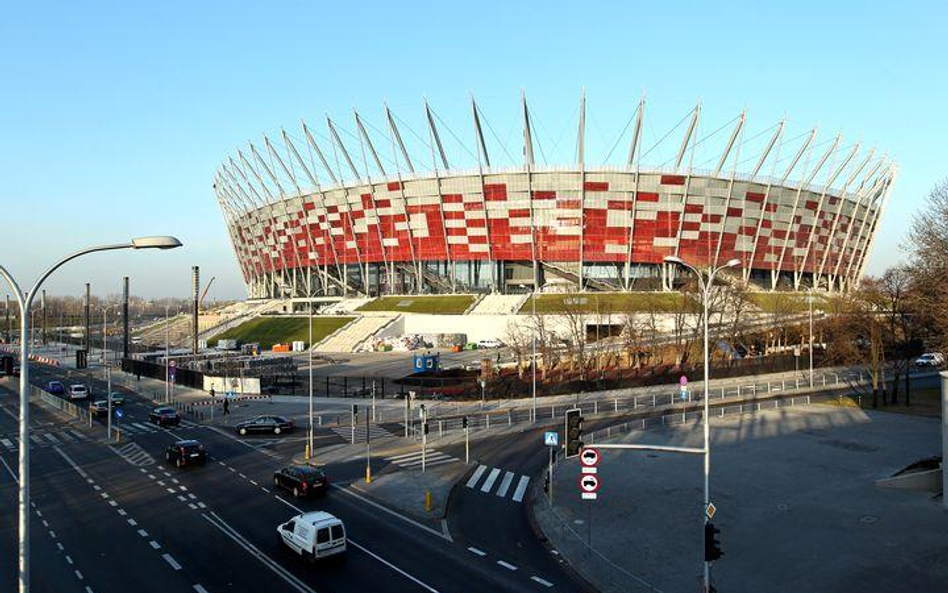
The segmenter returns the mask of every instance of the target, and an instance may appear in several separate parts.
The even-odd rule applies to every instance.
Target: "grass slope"
[[[462,314],[475,300],[475,295],[440,295],[436,296],[394,296],[380,297],[360,307],[358,311],[378,311],[441,314]]]
[[[619,314],[624,313],[657,312],[664,313],[677,311],[692,305],[688,298],[677,292],[654,292],[640,293],[631,292],[627,293],[544,294],[536,296],[536,313],[541,314],[553,314],[562,313],[567,310],[594,314],[598,311],[603,314],[612,313]],[[533,309],[529,298],[520,309],[519,314],[531,314]]]
[[[258,342],[263,349],[268,349],[277,343],[290,343],[294,341],[308,341],[307,321],[306,317],[258,317],[216,336],[210,341],[209,345],[214,347],[219,339],[236,339],[240,344]],[[352,317],[313,317],[313,343],[318,342],[353,319]]]

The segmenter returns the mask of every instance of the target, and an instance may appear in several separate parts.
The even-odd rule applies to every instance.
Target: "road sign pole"
[[[467,425],[465,428],[465,463],[469,465],[469,428]]]
[[[427,432],[427,410],[423,404],[421,409],[422,415],[422,448],[421,467],[422,473],[425,473],[426,463],[426,454]]]
[[[552,508],[553,502],[553,493],[554,489],[553,474],[553,469],[554,447],[548,447],[549,451],[548,476],[548,495],[549,503]]]
[[[107,408],[108,418],[107,422],[108,442],[112,443],[112,415],[113,411],[112,407],[111,388],[111,369],[107,365],[106,369],[107,387]]]

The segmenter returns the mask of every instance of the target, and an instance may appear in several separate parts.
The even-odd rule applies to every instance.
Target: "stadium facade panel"
[[[805,150],[811,150],[812,135],[781,179],[757,175],[766,154],[751,173],[702,171],[680,166],[689,138],[684,139],[676,168],[645,168],[632,159],[639,147],[632,145],[628,167],[573,165],[559,168],[537,166],[526,148],[524,166],[504,169],[483,165],[475,169],[387,174],[371,180],[351,167],[357,179],[322,188],[285,132],[283,157],[266,139],[267,159],[251,144],[249,159],[241,152],[218,172],[215,188],[250,297],[446,292],[509,291],[556,286],[568,290],[631,290],[673,288],[676,268],[662,262],[670,254],[699,267],[715,266],[735,258],[741,261],[743,279],[766,288],[800,289],[811,286],[845,291],[860,279],[895,175],[895,166],[872,153],[855,158],[859,145],[836,156],[832,166],[824,167],[839,143],[839,137],[799,183],[786,180]],[[737,141],[737,129],[720,158],[723,164]],[[334,149],[346,150],[330,121]],[[320,149],[304,126],[310,149]],[[434,140],[441,147],[433,119],[429,118]],[[525,142],[530,144],[529,121],[525,117]],[[304,190],[300,178],[309,180],[314,189]],[[392,137],[402,143],[390,117]],[[822,182],[814,182],[819,169],[825,169]],[[295,154],[298,166],[286,166]],[[364,144],[375,150],[366,134]]]

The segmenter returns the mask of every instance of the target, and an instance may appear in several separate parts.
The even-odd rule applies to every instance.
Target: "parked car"
[[[89,392],[86,386],[82,384],[73,384],[69,386],[68,395],[69,400],[84,399],[89,397]]]
[[[293,421],[279,416],[260,416],[250,420],[242,422],[235,425],[235,431],[241,435],[246,435],[252,433],[270,433],[278,435],[282,433],[291,431],[294,427]]]
[[[317,494],[323,496],[329,491],[329,480],[325,473],[316,467],[305,465],[290,465],[274,473],[274,486],[288,490],[297,498]]]
[[[321,511],[300,514],[278,526],[277,531],[282,543],[308,561],[314,561],[332,556],[346,554],[346,534],[343,522],[329,513]]]
[[[181,440],[172,444],[166,449],[165,456],[166,463],[174,463],[178,468],[190,465],[205,465],[208,457],[208,453],[204,446],[197,440]]]
[[[51,394],[57,395],[61,395],[65,393],[65,388],[61,381],[49,381],[46,391]]]
[[[478,349],[492,349],[501,348],[505,346],[503,342],[497,339],[485,339],[477,342]]]
[[[914,364],[919,367],[929,366],[934,367],[939,367],[943,365],[945,361],[943,353],[933,352],[931,353],[925,353],[915,359]]]
[[[148,421],[161,427],[172,426],[178,426],[180,423],[180,416],[177,411],[173,407],[165,406],[164,406],[153,409],[148,416]]]

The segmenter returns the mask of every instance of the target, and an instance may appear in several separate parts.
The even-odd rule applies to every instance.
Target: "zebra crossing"
[[[394,436],[392,433],[378,425],[370,424],[368,433],[371,439],[376,439]],[[353,430],[351,426],[347,427],[340,426],[329,429],[335,434],[347,442],[352,442],[353,438]],[[354,433],[355,437],[355,443],[365,443],[366,439],[366,428],[364,424],[356,425]]]
[[[383,458],[389,462],[405,469],[421,469],[422,463],[422,452],[420,450],[409,453],[387,457]],[[425,469],[455,462],[461,462],[456,458],[448,455],[434,449],[428,449],[425,454]]]
[[[68,445],[79,442],[94,441],[96,437],[72,428],[50,428],[42,430],[33,430],[30,436],[31,448]],[[113,424],[113,428],[118,428],[124,436],[155,433],[163,430],[155,425],[141,422],[125,422]],[[17,434],[1,434],[0,439],[0,451],[13,452],[19,449],[19,438]],[[197,428],[201,425],[183,419],[179,428]],[[100,429],[104,436],[104,429]]]
[[[92,440],[91,437],[79,431],[71,429],[61,429],[54,432],[44,431],[34,431],[30,436],[30,448],[56,446]],[[12,434],[7,435],[0,435],[0,450],[4,450],[8,452],[13,452],[19,449],[19,440],[18,435]]]
[[[514,472],[484,465],[479,465],[465,484],[466,488],[490,495],[492,491],[494,495],[501,498],[507,498],[508,494],[513,502],[522,503],[530,481],[529,477],[524,475],[518,476]],[[514,487],[514,480],[518,481]],[[494,490],[495,483],[498,487]]]

